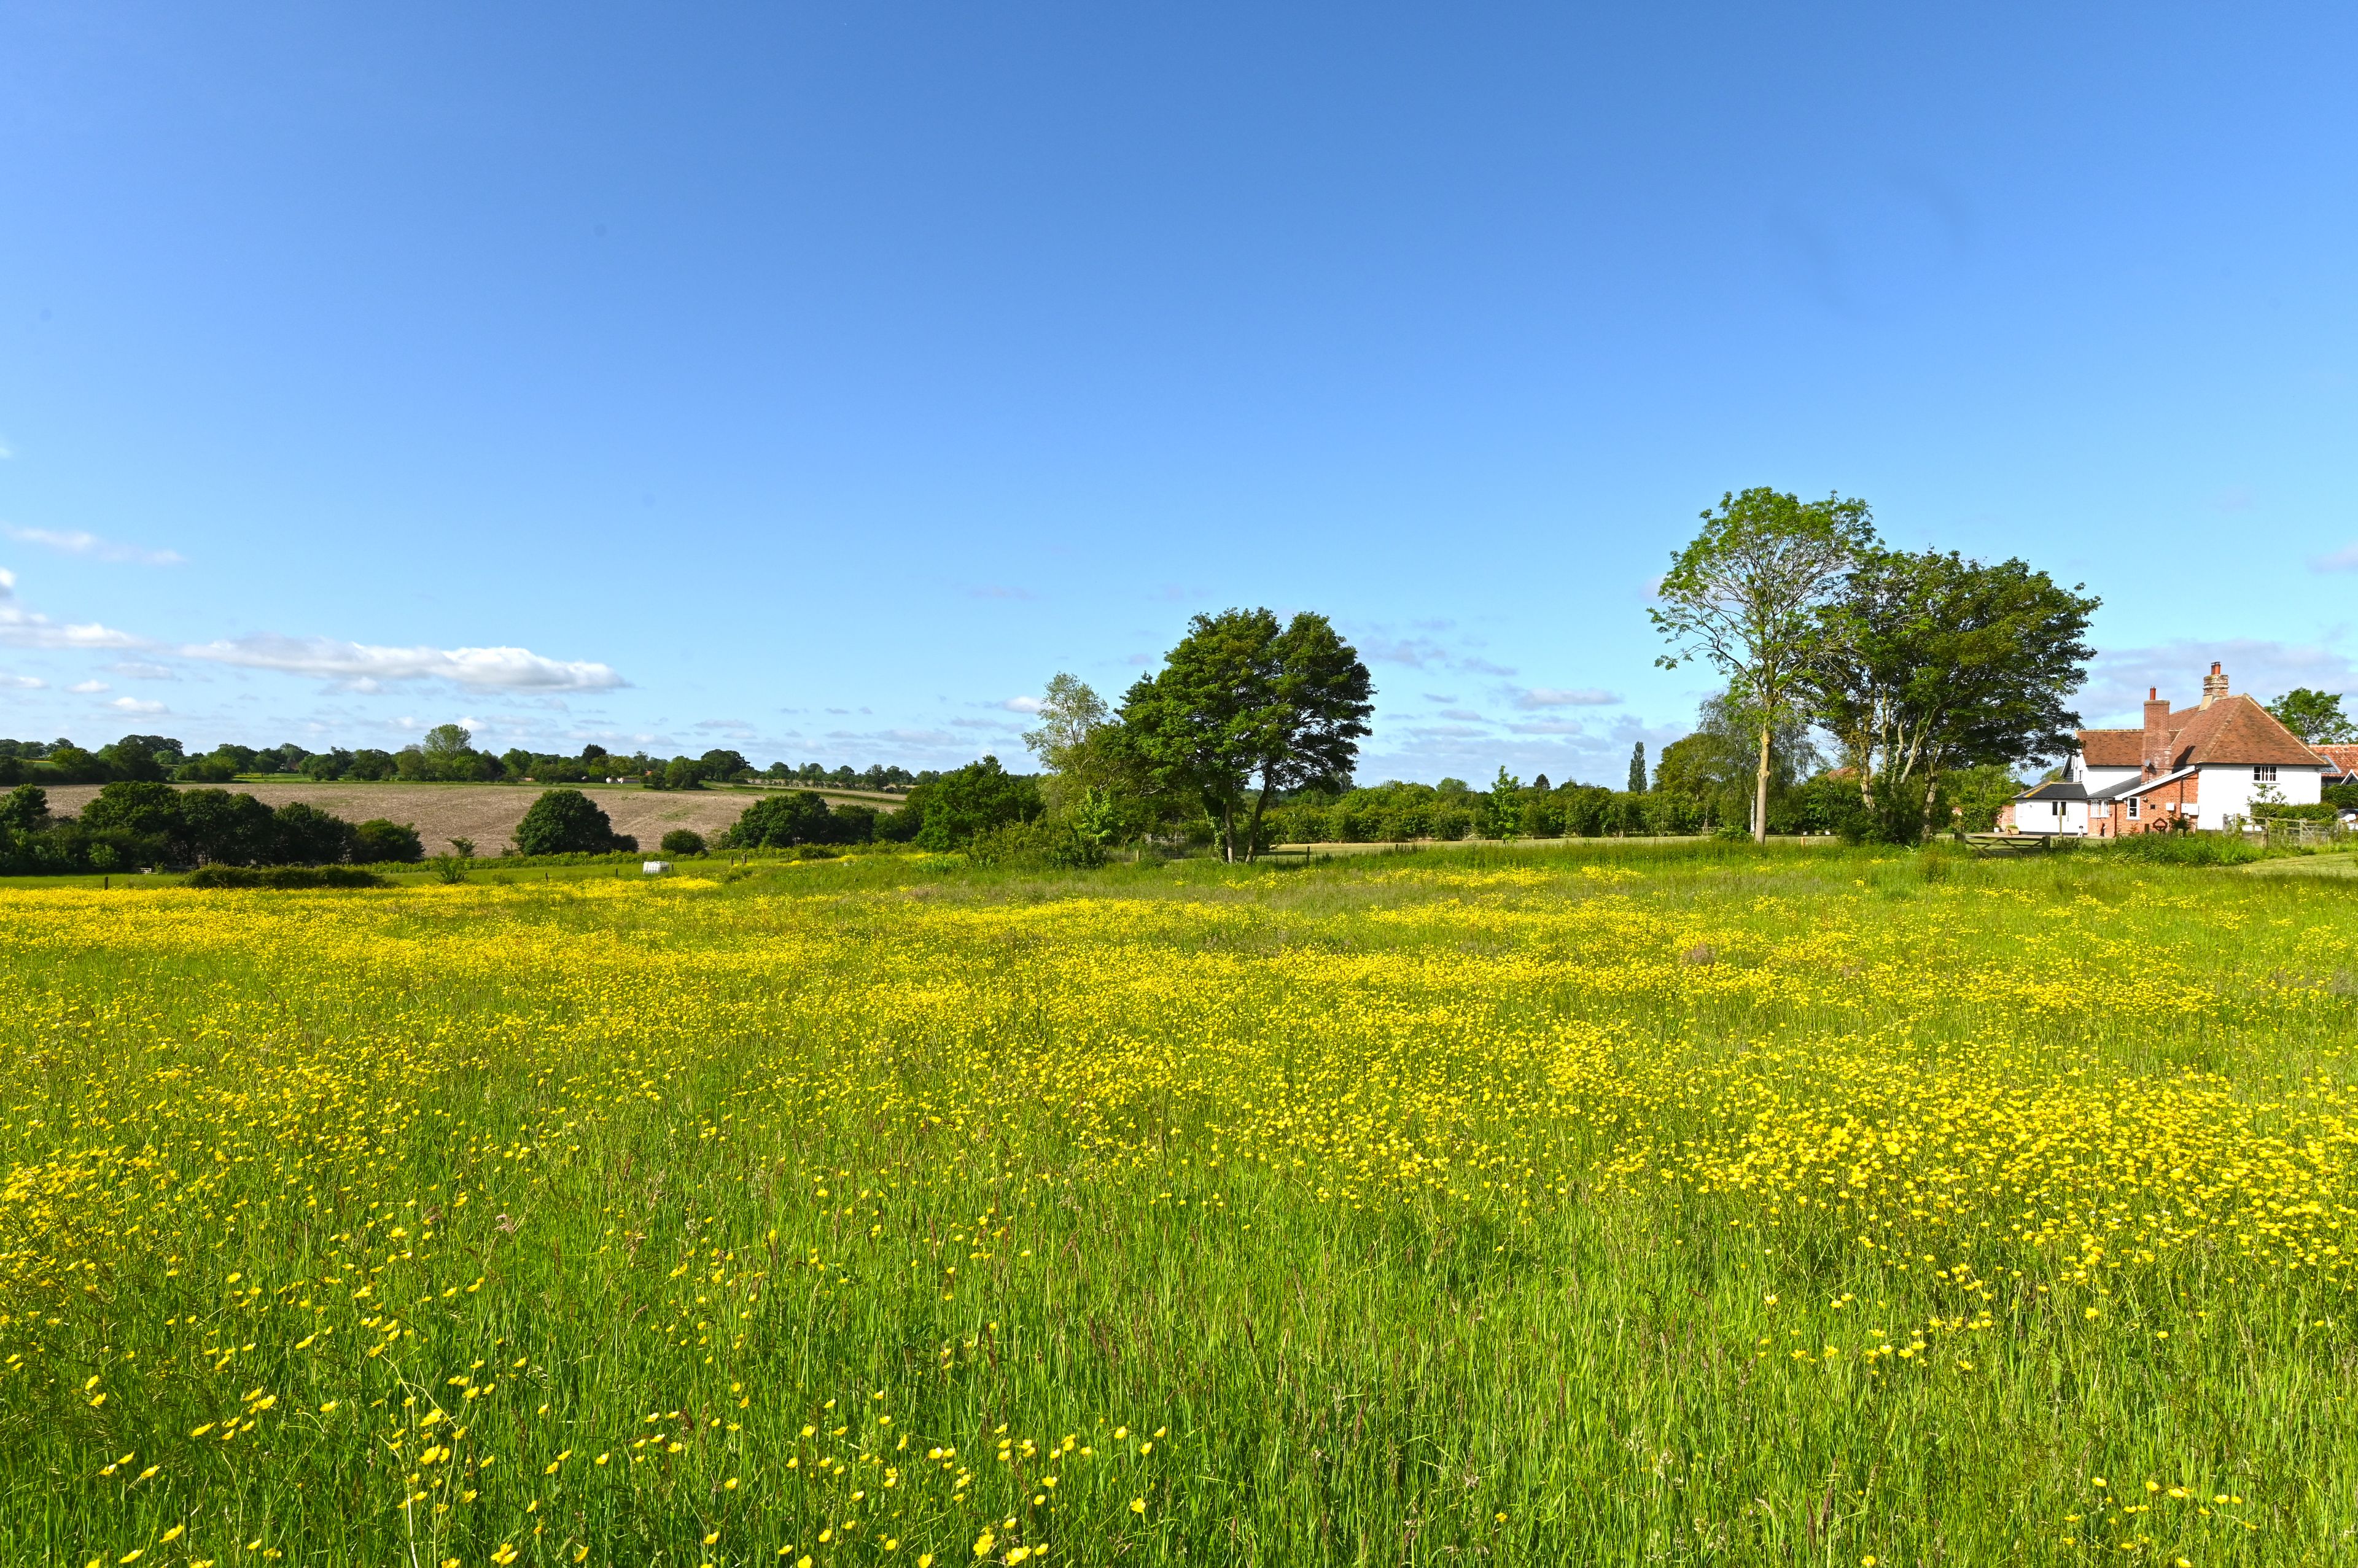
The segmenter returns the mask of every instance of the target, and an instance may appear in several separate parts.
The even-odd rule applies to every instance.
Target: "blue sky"
[[[2358,13],[2341,7],[848,6],[88,6],[20,2],[0,26],[0,735],[393,745],[453,718],[501,748],[632,747],[922,767],[1020,751],[1023,702],[1061,668],[1115,696],[1203,610],[1246,603],[1327,612],[1368,654],[1380,694],[1361,776],[1619,778],[1630,742],[1682,733],[1703,681],[1653,668],[1648,584],[1721,492],[1755,484],[1866,497],[1888,539],[2025,557],[2104,596],[2089,719],[2125,719],[2152,681],[2187,697],[2213,656],[2243,689],[2357,688],[2358,515],[2347,473],[2358,442]]]

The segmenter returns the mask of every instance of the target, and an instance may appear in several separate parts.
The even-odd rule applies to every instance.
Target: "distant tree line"
[[[592,742],[576,755],[539,753],[518,748],[497,753],[476,748],[466,727],[449,723],[430,730],[419,741],[397,750],[333,748],[315,752],[293,742],[261,749],[228,742],[197,754],[170,736],[134,734],[92,752],[62,738],[49,742],[0,739],[0,784],[85,784],[122,781],[219,784],[253,777],[297,777],[316,782],[487,782],[575,784],[620,780],[661,789],[698,789],[711,784],[757,780],[880,793],[908,788],[938,775],[879,763],[860,772],[847,765],[772,763],[759,772],[736,750],[716,748],[696,757],[613,753]]]
[[[0,874],[62,874],[126,871],[148,867],[360,864],[416,861],[423,858],[420,838],[413,827],[382,818],[353,824],[299,802],[271,808],[246,794],[213,789],[179,789],[160,781],[119,780],[107,784],[78,814],[53,815],[44,788],[22,784],[0,797]]]

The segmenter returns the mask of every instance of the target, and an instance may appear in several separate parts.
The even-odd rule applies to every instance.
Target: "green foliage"
[[[1944,772],[2055,755],[2071,746],[2080,717],[2064,703],[2083,680],[2093,650],[2084,639],[2098,600],[2064,588],[2015,558],[1993,566],[1933,550],[1914,554],[1877,549],[1865,554],[1821,613],[1820,651],[1808,678],[1813,716],[1841,741],[1849,764],[1864,777],[1909,780],[1930,813],[1933,781]]]
[[[2210,832],[2147,832],[2105,839],[2079,841],[2074,849],[2075,855],[2144,863],[2190,866],[2240,865],[2266,858],[2267,850],[2239,834]]]
[[[234,780],[241,769],[237,760],[220,752],[216,752],[186,761],[174,771],[173,778],[183,783],[208,784],[225,784]]]
[[[1954,828],[1966,833],[1994,832],[2003,806],[2021,793],[2024,786],[2007,765],[1993,762],[1950,773],[1942,779],[1942,792],[1952,809]]]
[[[1524,823],[1520,793],[1523,787],[1520,779],[1511,776],[1501,764],[1485,805],[1483,829],[1487,838],[1503,840],[1511,839],[1520,836]]]
[[[1696,730],[1662,749],[1655,772],[1654,791],[1694,801],[1707,822],[1750,827],[1758,792],[1758,731],[1753,721],[1725,693],[1706,698],[1699,708]],[[1797,710],[1790,710],[1771,729],[1768,800],[1770,832],[1778,832],[1784,799],[1819,762],[1806,721]]]
[[[1639,741],[1634,743],[1628,768],[1627,792],[1633,794],[1644,794],[1649,787],[1647,758],[1645,742]]]
[[[423,843],[413,824],[397,824],[383,817],[362,822],[353,828],[352,860],[357,863],[415,863],[423,858]]]
[[[386,885],[383,878],[358,867],[327,865],[251,868],[225,865],[207,865],[192,872],[183,884],[191,888],[287,890],[373,888]]]
[[[876,833],[878,813],[863,806],[833,806],[815,792],[795,791],[771,795],[752,804],[719,841],[721,849],[779,849],[807,845],[849,844],[869,841]]]
[[[354,752],[348,771],[348,776],[360,781],[379,782],[393,778],[395,774],[395,760],[393,754],[378,749],[362,748]]]
[[[890,824],[890,838],[935,851],[967,849],[978,837],[1014,824],[1031,822],[1044,814],[1045,804],[1036,778],[1007,773],[994,755],[987,757],[914,788]]]
[[[2267,705],[2267,709],[2304,741],[2313,744],[2358,743],[2358,726],[2342,709],[2342,695],[2299,687]]]
[[[1455,791],[1412,783],[1390,782],[1327,797],[1307,796],[1271,808],[1264,825],[1263,845],[1295,843],[1405,843],[1426,840],[1447,842],[1489,834],[1498,819],[1491,805],[1495,793]],[[1692,835],[1706,830],[1706,816],[1702,803],[1678,794],[1617,792],[1597,786],[1568,784],[1551,789],[1517,788],[1510,804],[1520,835],[1536,838]],[[1773,831],[1797,831],[1772,817]]]
[[[664,853],[689,857],[701,856],[707,852],[707,842],[701,834],[688,828],[675,828],[664,834],[659,842],[659,849]]]
[[[616,834],[606,813],[579,789],[557,789],[543,793],[527,810],[512,836],[517,852],[524,855],[600,853],[637,847],[627,836]]]
[[[1758,488],[1725,495],[1717,509],[1702,514],[1703,531],[1673,557],[1649,616],[1671,649],[1656,661],[1667,669],[1697,658],[1710,663],[1726,681],[1731,708],[1749,717],[1757,738],[1755,834],[1767,834],[1774,734],[1799,713],[1810,672],[1822,653],[1825,633],[1821,611],[1846,572],[1876,544],[1870,514],[1865,502],[1836,497],[1807,504],[1790,494]]]
[[[1232,610],[1192,618],[1189,633],[1166,655],[1163,670],[1136,682],[1126,696],[1120,718],[1126,741],[1156,791],[1195,795],[1217,825],[1225,858],[1249,858],[1262,838],[1260,822],[1271,802],[1284,794],[1307,788],[1339,788],[1348,778],[1371,710],[1372,679],[1354,650],[1322,616],[1303,611],[1282,630],[1272,611]],[[1246,794],[1257,780],[1247,822]]]

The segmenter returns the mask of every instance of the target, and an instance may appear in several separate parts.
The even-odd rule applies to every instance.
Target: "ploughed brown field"
[[[250,794],[272,807],[297,800],[354,823],[382,817],[416,827],[428,854],[448,852],[452,838],[469,838],[481,857],[500,854],[524,814],[546,787],[579,787],[606,812],[616,831],[635,837],[642,849],[653,852],[665,832],[686,827],[711,839],[736,823],[747,806],[775,791],[736,788],[676,792],[647,791],[634,786],[373,783],[239,783],[219,785],[183,785]],[[45,785],[51,811],[61,816],[75,812],[98,794],[98,785]],[[899,797],[852,792],[820,791],[830,799],[892,809]]]

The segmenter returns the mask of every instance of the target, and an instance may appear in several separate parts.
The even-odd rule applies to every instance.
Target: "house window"
[[[2133,796],[2127,802],[2126,815],[2129,819],[2136,820],[2139,818],[2140,799]]]
[[[2253,767],[2253,777],[2255,782],[2273,783],[2277,781],[2277,766],[2273,764],[2259,764]]]

